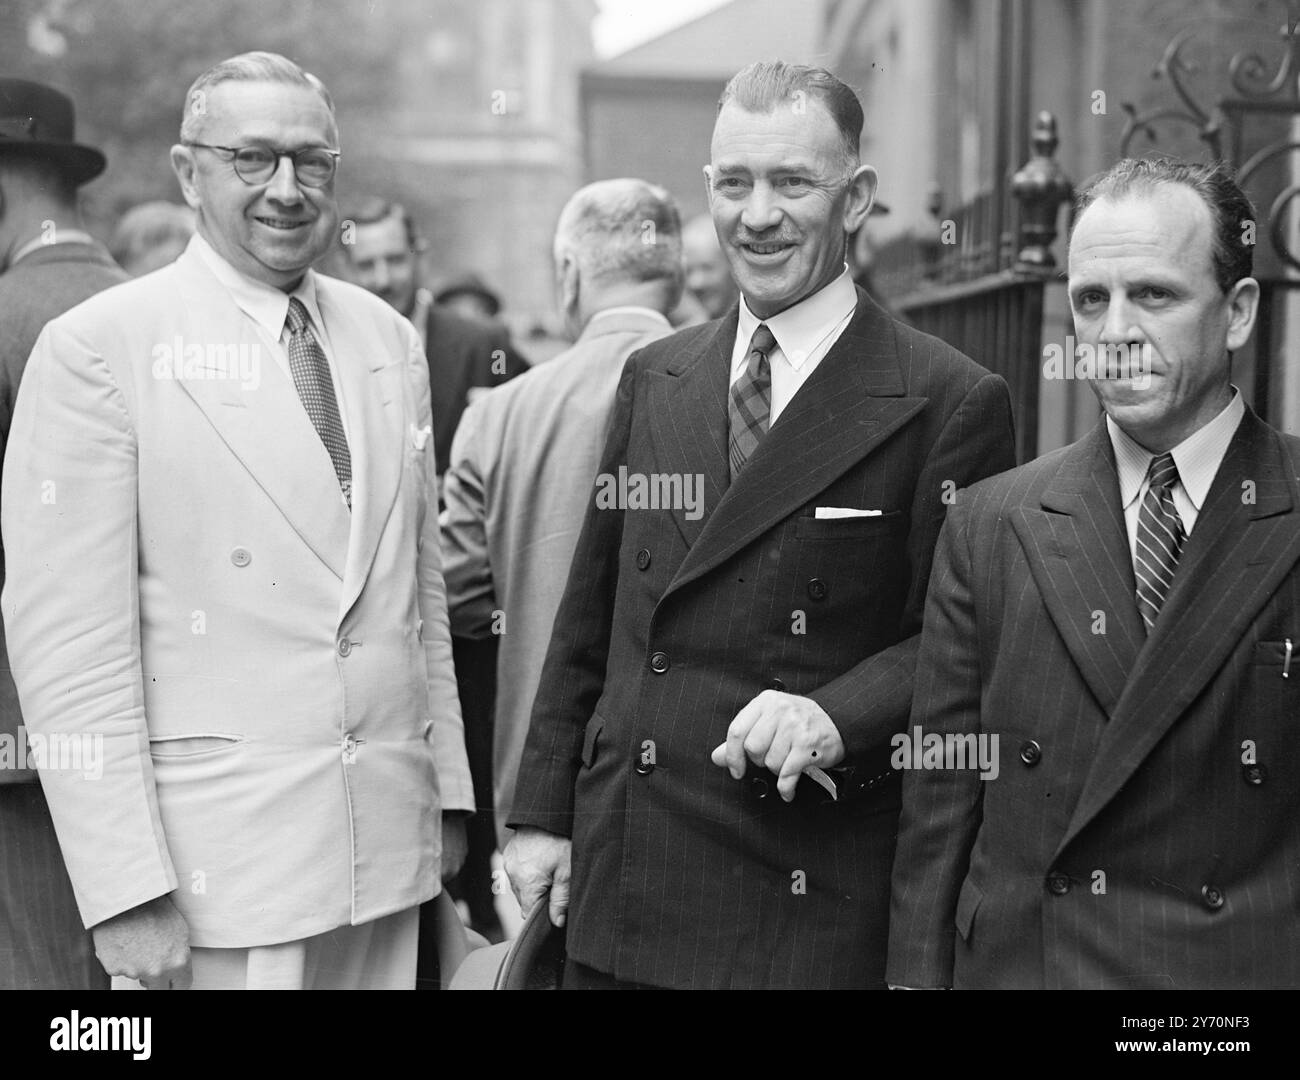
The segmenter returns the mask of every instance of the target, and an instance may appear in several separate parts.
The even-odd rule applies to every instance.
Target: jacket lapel
[[[707,374],[711,417],[701,417],[695,405],[695,425],[707,427],[709,441],[703,444],[723,492],[710,513],[707,472],[705,510],[698,536],[669,587],[669,593],[708,572],[777,524],[858,462],[922,409],[929,399],[906,397],[898,360],[894,331],[888,317],[859,290],[857,310],[843,333],[765,435],[736,482],[727,487],[727,405],[730,359],[737,319],[727,318],[707,353],[714,370]],[[692,456],[698,464],[698,448]]]
[[[244,350],[257,359],[256,376],[248,385],[208,369],[205,361],[186,376],[183,369],[178,382],[212,424],[214,429],[311,550],[339,577],[343,578],[351,525],[348,512],[340,497],[329,456],[299,400],[294,386],[275,359],[267,355],[252,321],[242,313],[196,253],[188,249],[174,266],[186,313],[184,346],[205,349],[210,345]]]
[[[405,442],[415,434],[403,430],[403,381],[407,373],[407,356],[396,358],[384,349],[380,334],[367,334],[357,320],[339,307],[328,279],[317,277],[317,300],[327,329],[348,410],[350,429],[349,444],[354,478],[350,536],[340,612],[341,619],[360,595],[369,573],[399,488]]]
[[[1135,582],[1120,497],[1113,448],[1103,420],[1091,433],[1068,451],[1059,471],[1040,499],[1041,510],[1018,509],[1010,517],[1049,615],[1083,678],[1108,717],[1113,715],[1145,639],[1134,597]]]
[[[1278,435],[1248,408],[1223,460],[1180,559],[1171,590],[1103,738],[1061,847],[1065,846],[1128,781],[1144,759],[1197,698],[1247,634],[1252,621],[1300,557],[1300,497],[1295,470]]]

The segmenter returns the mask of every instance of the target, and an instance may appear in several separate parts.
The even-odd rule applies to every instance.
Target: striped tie
[[[305,307],[297,297],[291,297],[287,319],[290,334],[288,354],[291,373],[302,404],[329,454],[347,505],[351,509],[351,469],[350,452],[342,424],[337,400],[326,356],[309,327]]]
[[[729,409],[730,428],[729,449],[730,473],[733,482],[737,477],[769,426],[770,402],[770,373],[768,355],[776,344],[774,336],[766,324],[759,324],[751,339],[746,368],[731,389]]]
[[[1186,535],[1172,498],[1172,487],[1178,480],[1177,468],[1170,453],[1164,453],[1152,460],[1148,472],[1149,487],[1141,505],[1138,520],[1135,566],[1137,606],[1149,635],[1170,588]]]

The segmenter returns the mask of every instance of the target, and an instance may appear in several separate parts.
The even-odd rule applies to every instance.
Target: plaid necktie
[[[329,454],[347,505],[351,509],[351,471],[350,452],[342,424],[327,359],[320,345],[308,326],[306,309],[298,298],[292,297],[289,302],[287,321],[290,332],[288,354],[290,369],[298,394],[309,417]]]
[[[1170,587],[1186,536],[1172,497],[1172,485],[1178,481],[1177,468],[1170,452],[1153,458],[1148,471],[1149,487],[1139,510],[1135,566],[1137,606],[1149,635]]]
[[[761,437],[768,430],[770,409],[770,371],[768,355],[776,344],[774,336],[766,324],[759,324],[751,339],[746,368],[731,389],[729,408],[730,431],[729,444],[730,475],[733,482],[755,449]]]

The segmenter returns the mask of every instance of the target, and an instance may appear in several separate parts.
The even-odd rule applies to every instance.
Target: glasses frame
[[[291,160],[296,181],[301,186],[316,189],[324,188],[332,182],[336,175],[341,152],[324,147],[306,147],[293,151],[281,150],[264,143],[251,143],[238,147],[223,146],[198,142],[186,142],[184,146],[224,152],[231,155],[229,162],[238,177],[248,186],[260,186],[269,182],[276,174],[281,159],[287,157]],[[239,152],[251,149],[262,149],[275,156],[271,171],[263,180],[250,179],[241,172],[237,163]],[[308,153],[324,153],[332,159],[333,167],[329,177],[320,183],[314,183],[303,178],[299,172],[299,156]]]

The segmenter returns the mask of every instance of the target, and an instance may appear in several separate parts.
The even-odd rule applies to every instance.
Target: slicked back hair
[[[724,89],[718,103],[718,113],[729,101],[749,112],[769,114],[781,107],[794,107],[809,98],[820,101],[833,119],[840,134],[846,164],[856,168],[860,161],[860,143],[864,120],[861,103],[853,90],[826,69],[775,61],[757,62],[749,65],[733,76]]]
[[[1213,272],[1221,291],[1226,295],[1240,279],[1252,276],[1254,244],[1246,240],[1254,240],[1255,209],[1223,163],[1199,164],[1169,158],[1143,159],[1128,158],[1122,160],[1088,181],[1077,197],[1075,219],[1076,224],[1086,208],[1103,199],[1114,201],[1137,194],[1152,194],[1162,185],[1181,185],[1192,190],[1209,209],[1214,226],[1212,241]]]
[[[267,82],[301,86],[316,91],[327,106],[333,124],[335,111],[331,97],[320,79],[302,69],[298,64],[279,54],[261,51],[253,51],[234,56],[215,65],[200,75],[190,87],[186,94],[180,131],[180,142],[185,143],[196,141],[205,116],[206,95],[219,84],[226,82]]]
[[[351,220],[358,226],[379,224],[392,217],[398,218],[403,227],[409,251],[413,254],[418,254],[422,246],[422,242],[411,213],[402,205],[378,196],[367,196],[358,201],[345,216],[346,220]]]
[[[557,263],[569,252],[575,257],[581,274],[590,280],[605,283],[621,280],[632,284],[662,280],[680,292],[683,275],[680,214],[672,196],[661,187],[639,179],[623,178],[595,182],[576,191],[561,212],[555,232],[554,252]]]

